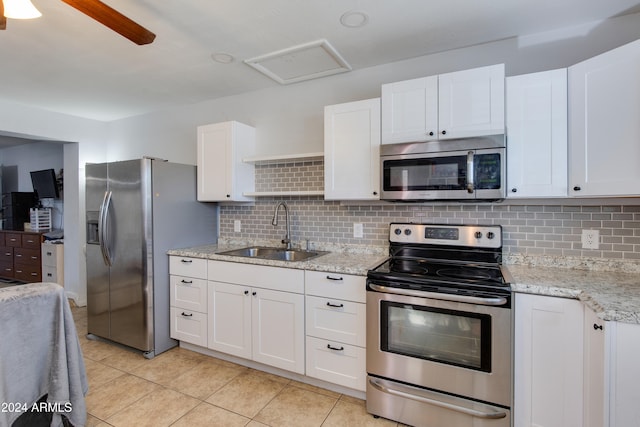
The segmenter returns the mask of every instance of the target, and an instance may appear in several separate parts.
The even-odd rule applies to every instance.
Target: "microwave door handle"
[[[473,193],[474,191],[474,151],[469,151],[467,155],[467,172],[466,176],[467,180],[467,193]]]

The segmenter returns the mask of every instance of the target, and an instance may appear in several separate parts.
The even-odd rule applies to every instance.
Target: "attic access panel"
[[[350,71],[351,67],[331,45],[325,39],[296,46],[246,60],[244,62],[281,84],[289,84]]]

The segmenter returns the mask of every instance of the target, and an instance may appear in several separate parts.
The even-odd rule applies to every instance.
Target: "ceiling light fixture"
[[[31,2],[30,0],[4,0],[4,15],[6,18],[17,19],[32,19],[37,18],[43,16],[38,10]]]
[[[340,18],[340,21],[343,26],[350,28],[357,28],[365,26],[368,23],[369,19],[368,15],[364,12],[352,10],[344,13]]]

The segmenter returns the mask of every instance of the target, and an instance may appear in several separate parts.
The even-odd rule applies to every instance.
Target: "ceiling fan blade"
[[[155,39],[156,35],[109,6],[98,0],[61,0],[81,12],[99,22],[135,43],[139,45],[149,44]]]
[[[0,0],[0,30],[5,30],[6,28],[6,22],[7,24],[6,18],[4,15],[4,7],[3,0]]]

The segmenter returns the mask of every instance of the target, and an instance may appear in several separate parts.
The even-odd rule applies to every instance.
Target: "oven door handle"
[[[503,411],[485,412],[443,401],[433,398],[417,395],[406,391],[400,390],[383,385],[374,379],[369,379],[370,385],[382,392],[396,396],[413,400],[419,402],[441,407],[478,418],[487,419],[499,419],[507,417],[507,413]],[[438,397],[438,394],[424,390],[422,393],[428,393]]]
[[[425,298],[429,298],[448,301],[468,303],[491,306],[499,306],[507,303],[507,299],[503,297],[477,297],[461,295],[448,294],[444,293],[419,291],[401,288],[394,288],[370,283],[369,287],[375,291],[383,293],[388,293],[402,295]]]
[[[474,179],[475,178],[474,171],[474,151],[469,151],[467,155],[467,171],[466,175],[467,183],[467,193],[473,193],[475,188]]]

